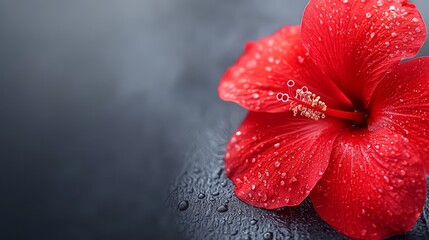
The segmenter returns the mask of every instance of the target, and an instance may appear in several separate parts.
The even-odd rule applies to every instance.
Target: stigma
[[[310,91],[309,91],[308,87],[304,86],[300,88],[296,89],[294,95],[292,89],[295,85],[294,80],[288,80],[287,84],[288,88],[288,93],[284,93],[280,92],[276,95],[277,100],[282,102],[289,103],[289,110],[292,111],[294,116],[298,116],[299,115],[310,119],[317,120],[325,118],[326,116],[324,112],[327,110],[327,106],[325,102],[321,101],[320,97]]]

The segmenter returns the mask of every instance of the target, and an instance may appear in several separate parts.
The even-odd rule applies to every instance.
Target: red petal
[[[351,103],[337,87],[328,79],[324,79],[323,75],[314,63],[309,59],[306,49],[302,46],[300,26],[286,26],[281,29],[272,35],[246,45],[246,48],[243,54],[233,66],[229,68],[221,80],[218,91],[220,96],[223,100],[235,102],[248,109],[253,111],[272,112],[282,112],[290,110],[288,104],[278,101],[276,97],[278,92],[288,93],[287,81],[291,79],[295,81],[295,88],[306,86],[313,92],[320,96],[325,103],[330,107],[341,108],[351,107]]]
[[[249,204],[268,209],[273,209],[285,206],[292,206],[297,205],[303,201],[317,182],[322,176],[328,164],[334,139],[342,125],[334,119],[325,119],[317,121],[301,117],[294,117],[287,113],[264,113],[250,112],[227,146],[227,152],[225,158],[226,173],[236,186],[235,193],[240,199]]]
[[[413,143],[417,146],[426,169],[429,173],[429,83],[429,57],[426,57],[413,60],[398,66],[379,84],[374,92],[369,109],[369,126],[371,129],[384,128],[390,128],[406,136]]]
[[[373,132],[364,129],[355,131],[347,130],[339,135],[334,145],[330,164],[323,177],[311,193],[311,198],[315,208],[321,217],[328,223],[340,232],[352,238],[373,239],[381,239],[388,236],[404,233],[412,227],[418,218],[422,210],[426,194],[426,178],[421,164],[418,157],[410,150],[406,138],[395,134],[388,129],[383,129]]]
[[[414,5],[405,0],[393,0],[389,1],[373,0],[311,0],[304,13],[302,28],[302,37],[304,44],[308,49],[313,60],[346,94],[353,102],[357,108],[365,108],[375,87],[390,68],[398,64],[400,60],[414,56],[423,44],[426,37],[426,27],[420,14]]]

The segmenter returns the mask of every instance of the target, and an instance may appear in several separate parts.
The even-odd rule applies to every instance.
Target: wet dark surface
[[[171,208],[180,224],[181,235],[188,239],[348,239],[334,230],[319,217],[312,207],[311,202],[307,199],[300,205],[296,207],[285,208],[273,211],[269,211],[253,207],[239,200],[234,196],[232,183],[226,178],[223,167],[224,141],[232,132],[232,125],[230,121],[228,124],[218,124],[212,127],[203,134],[203,139],[210,140],[198,143],[188,156],[189,164],[177,180],[171,191],[169,202]],[[412,230],[405,235],[393,237],[389,239],[429,239],[429,221],[427,217],[429,213],[429,208],[427,203],[424,212]],[[185,211],[181,211],[179,202],[188,201],[189,205]]]
[[[258,38],[271,33],[283,25],[299,23],[306,1],[272,0],[268,2],[257,0],[90,0],[58,1],[44,0],[0,1],[0,226],[0,239],[239,239],[249,237],[253,239],[272,239],[342,238],[319,219],[307,200],[301,206],[277,211],[266,211],[249,206],[239,201],[233,196],[231,183],[226,179],[222,168],[225,143],[245,115],[245,111],[233,104],[220,102],[216,91],[219,77],[241,52],[245,41]],[[421,219],[408,239],[423,238],[427,231],[427,222]],[[424,0],[417,1],[427,22],[429,8]],[[421,55],[429,55],[427,44]]]

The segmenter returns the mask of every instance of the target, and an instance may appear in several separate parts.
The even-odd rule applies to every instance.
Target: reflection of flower
[[[421,213],[426,191],[425,167],[429,171],[429,58],[425,57],[399,64],[402,59],[415,56],[426,38],[426,28],[420,14],[414,5],[405,0],[311,0],[306,8],[301,26],[288,26],[265,38],[248,44],[243,54],[235,64],[227,70],[220,83],[219,94],[222,99],[235,102],[251,111],[228,144],[225,162],[227,174],[236,186],[235,193],[242,200],[252,205],[268,209],[298,205],[309,195],[317,211],[323,219],[339,231],[353,238],[380,238],[409,231]]]

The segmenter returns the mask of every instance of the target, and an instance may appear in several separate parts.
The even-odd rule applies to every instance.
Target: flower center
[[[366,117],[365,113],[357,111],[351,112],[339,110],[328,108],[325,102],[321,101],[320,97],[313,93],[309,91],[308,87],[304,86],[295,90],[295,94],[293,94],[292,89],[295,85],[294,80],[288,80],[287,84],[288,88],[288,93],[284,93],[280,92],[276,95],[277,100],[285,103],[289,103],[290,107],[288,108],[293,112],[294,116],[300,115],[314,120],[318,120],[327,116],[335,117],[354,121],[356,124],[360,124],[364,122]]]

